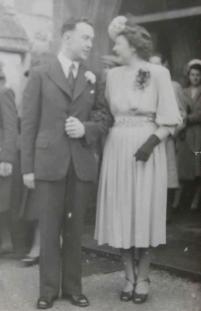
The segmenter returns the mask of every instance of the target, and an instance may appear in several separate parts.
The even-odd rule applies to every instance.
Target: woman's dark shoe
[[[89,302],[86,296],[82,294],[78,295],[74,295],[66,294],[62,296],[64,297],[63,298],[68,300],[74,305],[80,307],[87,307],[89,306]]]
[[[124,302],[127,302],[132,300],[133,296],[133,292],[134,286],[132,282],[127,278],[126,277],[127,285],[129,285],[129,286],[125,286],[125,289],[129,288],[128,287],[132,288],[130,290],[123,290],[120,295],[120,300]]]
[[[120,295],[120,299],[121,301],[126,302],[131,301],[133,297],[133,291],[129,291],[129,292],[122,291]]]
[[[134,291],[133,298],[133,302],[136,304],[141,304],[146,302],[148,298],[148,294],[139,294],[135,292]]]
[[[141,283],[147,284],[146,285],[147,289],[141,293],[136,291],[136,288],[135,289],[133,295],[133,302],[136,304],[141,304],[146,302],[148,298],[149,291],[149,287],[150,281],[149,279],[146,279],[138,281],[136,287],[140,284]]]
[[[21,261],[25,267],[28,267],[36,265],[39,263],[39,256],[35,257],[29,256],[28,255],[24,257]]]
[[[43,309],[48,309],[53,307],[53,304],[55,299],[50,299],[50,300],[46,298],[40,297],[37,302],[37,309],[41,309],[45,310]]]

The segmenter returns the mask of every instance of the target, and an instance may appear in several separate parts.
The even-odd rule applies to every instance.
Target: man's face
[[[196,69],[191,69],[189,75],[190,84],[193,86],[197,87],[197,86],[201,85],[201,74],[200,70]]]
[[[81,22],[77,24],[75,29],[67,34],[66,39],[66,43],[71,53],[72,59],[78,61],[85,60],[87,59],[89,55],[93,45],[94,35],[94,31],[92,26],[86,23],[82,22]]]

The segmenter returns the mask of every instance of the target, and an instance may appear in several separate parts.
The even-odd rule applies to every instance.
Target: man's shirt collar
[[[79,63],[77,61],[73,61],[68,58],[61,52],[58,55],[58,59],[60,63],[65,76],[67,79],[69,76],[69,71],[72,64],[74,65],[73,74],[74,78],[76,78],[78,74],[79,67]]]

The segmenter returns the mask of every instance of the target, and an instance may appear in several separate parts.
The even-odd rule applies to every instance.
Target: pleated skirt
[[[162,142],[154,148],[154,150],[147,162],[136,161],[135,157],[135,153],[156,129],[156,125],[153,123],[148,123],[131,126],[115,126],[111,129],[106,141],[104,151],[97,200],[97,208],[95,232],[95,237],[99,245],[107,244],[113,247],[127,249],[131,247],[147,247],[151,246],[155,247],[166,242],[166,212],[167,190],[167,164],[165,142]]]

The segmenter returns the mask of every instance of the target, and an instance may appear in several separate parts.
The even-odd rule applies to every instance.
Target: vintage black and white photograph
[[[70,311],[78,310],[107,311],[201,311],[201,0],[0,0],[0,311],[32,311],[37,310]]]

